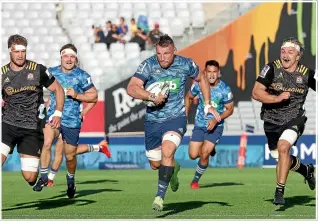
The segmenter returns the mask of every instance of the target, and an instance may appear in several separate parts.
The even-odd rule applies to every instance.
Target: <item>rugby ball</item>
[[[151,84],[145,89],[145,90],[156,95],[157,96],[160,92],[163,96],[164,95],[168,96],[169,92],[169,84],[165,82],[155,82]],[[153,107],[157,105],[154,102],[150,101],[144,101],[144,103],[149,107]]]

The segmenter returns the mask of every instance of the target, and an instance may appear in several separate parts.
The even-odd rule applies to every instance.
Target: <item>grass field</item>
[[[47,187],[41,192],[34,192],[23,179],[20,172],[4,172],[2,179],[2,202],[2,217],[6,219],[42,219],[46,218],[66,219],[70,218],[83,219],[123,219],[127,218],[152,219],[158,218],[181,219],[261,219],[267,218],[292,219],[315,219],[315,191],[311,191],[303,181],[303,177],[295,173],[290,173],[285,193],[286,205],[282,207],[276,207],[272,205],[273,195],[275,188],[275,169],[219,169],[209,168],[201,179],[201,190],[191,190],[189,184],[193,177],[194,169],[181,169],[179,174],[180,186],[178,192],[174,193],[169,188],[164,203],[164,208],[162,212],[153,211],[151,207],[157,188],[157,172],[149,170],[93,171],[77,171],[76,177],[77,187],[76,199],[69,200],[66,195],[66,188],[65,171],[60,171],[56,177],[55,187]]]

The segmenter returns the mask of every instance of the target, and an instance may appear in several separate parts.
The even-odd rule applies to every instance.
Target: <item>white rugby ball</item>
[[[164,95],[168,96],[169,92],[169,85],[168,83],[160,82],[155,82],[151,84],[145,89],[145,90],[156,95],[157,96],[160,92],[163,96]],[[154,102],[150,101],[144,101],[144,103],[149,107],[153,107],[157,105]]]

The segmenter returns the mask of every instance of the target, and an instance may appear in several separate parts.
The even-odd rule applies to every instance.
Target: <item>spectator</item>
[[[137,26],[141,28],[145,34],[147,34],[149,30],[148,21],[148,17],[143,15],[141,15],[138,17]]]
[[[128,27],[125,23],[125,19],[124,17],[120,17],[120,23],[118,27],[118,31],[119,35],[126,35],[126,34],[128,31]]]
[[[104,33],[106,37],[108,33],[110,30],[111,32],[112,22],[111,21],[107,21],[106,24],[105,30]]]
[[[148,43],[154,47],[156,46],[156,44],[158,41],[161,35],[162,37],[163,33],[159,30],[159,25],[157,22],[154,26],[154,29],[148,33]]]
[[[137,26],[136,22],[134,18],[132,18],[131,21],[130,30],[131,34],[135,34],[137,31]]]
[[[142,30],[140,27],[137,27],[137,31],[133,38],[129,41],[131,42],[135,42],[139,44],[141,51],[145,50],[145,45],[148,37],[147,36]]]
[[[111,30],[112,31],[109,31],[105,39],[105,43],[106,43],[108,49],[110,48],[110,44],[113,43],[114,43],[121,39],[121,38],[118,32],[117,27],[117,26],[113,24]]]
[[[101,28],[101,25],[97,24],[99,25],[93,25],[95,39],[95,43],[105,43],[105,37],[104,33]]]

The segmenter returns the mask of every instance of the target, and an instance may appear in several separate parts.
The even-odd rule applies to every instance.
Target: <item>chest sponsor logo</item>
[[[164,78],[166,79],[161,79],[158,81],[163,83],[161,84],[167,83],[169,86],[169,92],[178,92],[180,88],[180,78]]]
[[[25,87],[18,88],[8,87],[4,89],[8,95],[12,95],[23,91],[36,91],[37,89],[37,87],[35,86],[23,86]]]
[[[302,88],[297,88],[285,87],[280,83],[272,83],[270,87],[269,88],[277,91],[292,92],[303,94],[306,91]]]
[[[34,80],[34,74],[33,73],[29,73],[27,76],[27,80]]]
[[[302,84],[303,82],[303,80],[301,76],[298,76],[296,79],[296,83]]]

